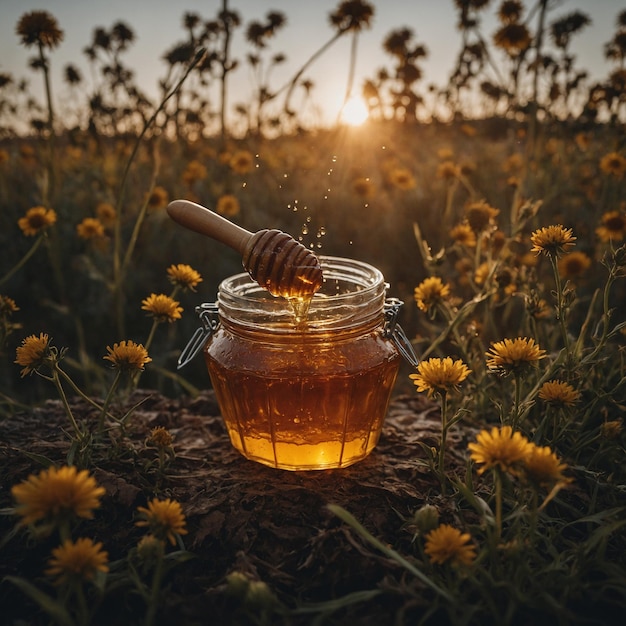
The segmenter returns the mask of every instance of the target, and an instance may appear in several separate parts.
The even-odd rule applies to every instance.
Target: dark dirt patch
[[[189,530],[184,546],[196,557],[176,567],[168,577],[160,617],[161,623],[216,624],[247,623],[248,618],[225,592],[225,576],[236,570],[265,582],[283,605],[291,609],[304,603],[327,601],[357,591],[385,588],[388,577],[402,576],[397,567],[366,546],[325,505],[337,503],[352,513],[372,534],[401,551],[409,548],[412,533],[402,524],[426,500],[438,502],[438,483],[423,464],[419,441],[436,446],[440,429],[438,408],[419,396],[398,396],[392,403],[379,445],[367,459],[346,469],[308,472],[278,471],[244,459],[230,445],[213,393],[208,391],[195,398],[172,399],[142,390],[129,400],[129,405],[144,400],[134,415],[123,452],[113,456],[111,449],[97,451],[89,468],[107,492],[94,520],[82,522],[77,533],[103,542],[111,560],[122,558],[143,534],[132,522],[136,508],[154,496],[175,498],[182,504]],[[28,455],[42,455],[57,463],[65,463],[68,446],[65,414],[59,401],[48,401],[41,407],[0,422],[2,486],[0,507],[11,507],[10,487],[41,468]],[[3,545],[0,576],[15,575],[38,581],[52,546],[49,542],[33,544],[22,531]],[[385,624],[404,601],[385,593],[374,600],[335,613],[362,624]],[[5,623],[47,623],[30,602],[5,581],[0,588]],[[145,446],[146,437],[155,426],[164,426],[173,433],[176,456],[163,477],[153,466],[156,451]],[[99,612],[99,624],[130,624],[138,620],[139,605],[112,593]],[[449,434],[450,464],[464,464],[465,445],[459,432]],[[89,405],[78,398],[71,404],[78,421],[96,419]],[[310,624],[311,616],[274,616],[271,623]],[[14,527],[14,516],[1,518],[4,536]]]

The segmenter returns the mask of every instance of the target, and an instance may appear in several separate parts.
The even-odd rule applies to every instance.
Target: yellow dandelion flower
[[[600,428],[600,432],[603,438],[611,440],[619,438],[622,432],[623,428],[623,419],[618,419],[616,420],[612,420],[604,421]]]
[[[86,217],[77,225],[76,230],[79,237],[86,240],[100,238],[104,236],[104,227],[100,220],[96,218]]]
[[[414,177],[408,169],[401,167],[393,169],[389,172],[388,179],[389,183],[401,190],[406,191],[410,190],[416,187],[416,182]]]
[[[187,534],[185,516],[182,511],[180,503],[172,499],[160,500],[155,498],[148,503],[148,507],[137,507],[142,519],[135,524],[140,527],[148,527],[150,532],[159,539],[163,540],[168,539],[173,546],[176,541],[176,535],[180,535]]]
[[[472,564],[476,557],[476,552],[475,548],[471,543],[471,538],[470,534],[462,532],[450,525],[443,524],[426,534],[424,550],[429,557],[431,563],[442,565],[446,563],[450,563],[456,566],[468,566]]]
[[[145,347],[132,341],[128,341],[124,340],[119,343],[115,343],[112,348],[107,346],[108,354],[102,357],[112,363],[114,368],[124,371],[138,371],[143,370],[145,365],[152,361]]]
[[[443,283],[439,277],[428,277],[414,289],[414,298],[419,309],[426,312],[440,302],[446,299],[450,294],[450,286]]]
[[[610,211],[602,215],[600,225],[595,232],[602,242],[607,243],[611,241],[622,241],[626,236],[626,214],[619,211]]]
[[[163,208],[167,206],[169,199],[169,195],[166,189],[160,186],[155,186],[151,193],[146,197],[147,203],[147,208],[151,211],[156,211]]]
[[[254,157],[251,152],[244,150],[238,150],[230,157],[229,164],[230,168],[237,174],[246,174],[253,170],[254,166]]]
[[[542,253],[553,258],[559,257],[562,254],[566,253],[574,244],[576,237],[574,237],[571,229],[567,229],[560,225],[552,225],[534,231],[531,236],[531,242],[533,245],[530,252]]]
[[[165,544],[163,540],[158,539],[151,534],[147,534],[138,542],[136,550],[137,556],[144,567],[153,567],[163,555],[165,550]]]
[[[57,218],[56,212],[52,209],[47,209],[42,206],[38,206],[29,209],[23,217],[18,220],[18,225],[25,236],[33,236],[38,234],[54,224],[56,222]]]
[[[181,315],[183,308],[179,306],[179,302],[164,294],[152,294],[142,301],[142,310],[148,311],[156,319],[161,322],[172,322],[182,317]]]
[[[572,481],[562,473],[567,469],[567,465],[561,462],[555,453],[548,447],[540,447],[530,442],[527,455],[523,458],[522,467],[524,474],[528,481],[537,487],[548,487],[558,483],[567,483]]]
[[[437,168],[436,176],[438,179],[449,180],[453,180],[459,177],[460,172],[460,168],[457,164],[450,160],[446,160],[439,164]]]
[[[100,202],[96,207],[96,215],[100,221],[106,228],[110,228],[114,225],[117,218],[117,213],[115,207],[111,204],[107,202]]]
[[[534,365],[538,361],[546,356],[545,351],[539,347],[532,338],[519,337],[515,339],[505,339],[502,341],[493,343],[486,354],[487,360],[487,366],[490,370],[506,374],[510,372],[516,373],[530,365]]]
[[[521,173],[524,167],[524,158],[521,154],[517,153],[512,153],[504,162],[502,168],[505,173],[513,175],[517,175]]]
[[[356,195],[364,199],[371,199],[375,195],[376,191],[376,187],[369,178],[365,177],[358,177],[353,181],[352,185],[352,189],[355,194]]]
[[[23,340],[21,345],[16,348],[16,360],[13,362],[24,367],[21,372],[22,377],[36,370],[44,364],[50,355],[50,340],[47,334],[41,332],[38,338],[36,335],[30,335]]]
[[[183,181],[187,184],[190,185],[200,180],[204,180],[208,175],[207,168],[203,164],[196,160],[191,160],[188,164],[182,176]]]
[[[225,216],[232,217],[238,215],[240,211],[240,205],[237,197],[231,194],[227,194],[220,197],[217,202],[216,209],[217,213]]]
[[[436,392],[444,394],[451,390],[456,390],[459,384],[465,380],[472,371],[460,360],[453,360],[449,356],[442,359],[438,358],[431,358],[425,361],[421,361],[417,368],[418,373],[409,375],[409,378],[413,380],[418,392],[426,391],[430,397]]]
[[[468,247],[475,247],[477,242],[475,233],[467,223],[461,223],[452,228],[450,232],[451,238],[458,244]]]
[[[472,230],[477,234],[486,230],[494,225],[494,218],[499,214],[499,210],[494,208],[484,201],[477,201],[469,204],[465,210],[465,214],[467,222]]]
[[[617,152],[612,152],[603,156],[600,162],[600,168],[603,173],[621,179],[626,171],[626,158]]]
[[[5,318],[20,310],[15,301],[11,298],[0,294],[0,316]]]
[[[481,465],[477,472],[481,474],[492,467],[515,475],[519,474],[519,467],[530,452],[530,444],[526,437],[519,432],[513,432],[512,426],[504,426],[501,428],[493,427],[491,431],[483,430],[476,436],[476,442],[468,443],[468,448],[471,453],[470,458],[476,463]]]
[[[584,253],[579,251],[574,251],[563,257],[558,260],[557,265],[559,275],[564,278],[569,279],[575,278],[583,274],[591,265],[592,261],[590,257]]]
[[[173,438],[170,432],[166,428],[162,427],[155,427],[151,432],[149,439],[149,442],[158,448],[167,448],[172,446],[173,442]]]
[[[176,265],[172,264],[167,270],[168,279],[172,284],[195,291],[195,287],[203,280],[199,272],[198,272],[190,266],[185,264],[180,264]]]
[[[580,392],[574,389],[569,383],[558,380],[552,380],[543,384],[539,391],[538,396],[547,403],[551,405],[565,407],[570,407],[576,404],[579,400],[580,396]]]
[[[437,158],[441,161],[452,161],[454,158],[454,152],[452,148],[448,147],[442,147],[437,150]]]
[[[25,481],[12,487],[11,492],[17,503],[16,513],[22,517],[21,525],[27,525],[42,520],[52,519],[63,520],[74,517],[93,519],[93,510],[100,506],[100,497],[105,493],[105,489],[98,486],[95,480],[87,470],[77,471],[76,467],[64,467],[57,468],[51,467],[42,471],[37,475],[30,475]]]
[[[483,261],[479,266],[474,273],[474,282],[478,285],[484,285],[489,277],[491,271],[491,267],[489,263]]]
[[[64,35],[63,31],[59,28],[57,20],[49,12],[40,10],[28,12],[22,15],[16,26],[16,34],[21,38],[21,43],[28,47],[35,45],[39,45],[52,49],[58,46],[63,39]]]
[[[68,539],[63,544],[52,551],[52,557],[48,562],[49,568],[44,572],[49,576],[56,579],[56,585],[76,580],[92,580],[97,572],[108,572],[108,553],[102,550],[102,543],[94,543],[92,539],[86,538],[78,538],[75,543]]]

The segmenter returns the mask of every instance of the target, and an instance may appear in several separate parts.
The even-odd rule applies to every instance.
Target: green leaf
[[[383,592],[380,590],[364,590],[353,592],[336,599],[314,603],[308,603],[292,611],[292,614],[324,613],[328,614],[357,603],[368,601],[380,595]]]
[[[436,584],[421,571],[397,552],[383,543],[372,535],[347,511],[342,506],[329,504],[327,508],[341,519],[360,535],[361,537],[388,557],[411,573],[422,582],[451,603],[455,603],[454,597]]]
[[[29,582],[19,577],[7,576],[4,580],[11,582],[35,602],[54,620],[61,626],[75,626],[72,618],[63,605],[40,590]]]

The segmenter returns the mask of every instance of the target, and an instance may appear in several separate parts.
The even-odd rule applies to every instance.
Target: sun
[[[369,118],[369,113],[365,103],[361,98],[353,97],[347,101],[342,110],[340,118],[343,123],[353,126],[358,126],[364,123]]]

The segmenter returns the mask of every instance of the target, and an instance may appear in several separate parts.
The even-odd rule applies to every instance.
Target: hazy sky
[[[121,19],[134,30],[137,39],[125,57],[142,89],[153,97],[157,93],[156,84],[166,71],[162,55],[183,39],[182,16],[187,11],[197,12],[203,19],[213,19],[221,7],[221,0],[184,0],[179,2],[168,0],[0,0],[0,72],[8,72],[17,78],[28,78],[35,94],[40,90],[41,75],[27,68],[27,62],[34,52],[23,47],[15,33],[15,26],[21,15],[28,11],[44,9],[52,13],[65,33],[64,41],[52,56],[53,77],[56,93],[62,92],[61,71],[70,62],[81,68],[85,80],[90,78],[82,49],[89,44],[94,27],[108,28]],[[453,0],[370,0],[375,7],[375,15],[371,30],[365,30],[360,38],[356,86],[360,87],[364,77],[373,77],[382,66],[391,67],[390,59],[382,49],[382,41],[391,30],[408,26],[414,31],[416,40],[426,45],[429,55],[422,65],[425,72],[424,86],[431,83],[442,86],[446,83],[460,46],[460,37],[455,28],[456,16]],[[288,59],[280,71],[275,72],[272,87],[277,88],[293,75],[305,60],[334,34],[328,22],[328,14],[339,5],[339,0],[230,0],[230,8],[241,15],[244,25],[236,31],[232,49],[233,55],[243,61],[250,48],[244,41],[245,26],[253,19],[262,20],[269,10],[283,11],[288,23],[271,42],[271,53],[285,53]],[[577,56],[578,64],[600,78],[606,76],[607,71],[602,48],[615,31],[616,16],[626,8],[625,0],[557,0],[549,18],[580,10],[592,17],[592,25],[575,38],[572,50]],[[344,93],[348,72],[350,37],[344,37],[321,57],[305,76],[315,83],[314,99],[320,105],[336,112]],[[251,82],[247,65],[242,61],[240,68],[231,74],[233,95],[230,103],[248,100]],[[491,35],[497,26],[493,14],[500,2],[493,0],[482,22],[484,35]]]

